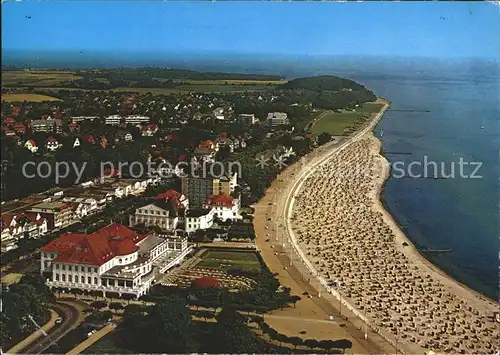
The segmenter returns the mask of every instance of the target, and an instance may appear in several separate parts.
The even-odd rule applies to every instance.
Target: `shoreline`
[[[412,265],[420,272],[422,268],[434,279],[441,283],[454,294],[460,294],[461,303],[464,299],[470,304],[484,312],[488,313],[498,305],[481,294],[454,279],[423,256],[404,233],[400,226],[385,208],[380,197],[386,182],[390,175],[388,160],[381,154],[381,141],[373,135],[373,130],[379,122],[391,104],[385,99],[386,104],[366,127],[356,134],[351,135],[340,147],[336,147],[323,158],[313,164],[312,168],[306,170],[305,176],[295,177],[295,183],[291,189],[293,196],[287,204],[289,215],[293,212],[294,199],[305,181],[311,176],[318,167],[331,160],[336,153],[341,151],[343,146],[347,147],[363,138],[376,143],[370,147],[370,153],[380,166],[378,171],[380,175],[369,193],[375,211],[381,215],[385,224],[390,227],[395,236],[396,241],[395,249],[403,254],[410,260]],[[314,260],[305,256],[301,246],[296,240],[294,229],[287,226],[291,239],[291,243],[297,253],[308,268],[319,280],[323,284],[323,288],[340,300],[341,297],[336,290],[332,289],[313,265]],[[357,316],[368,324],[372,322],[357,312]],[[347,301],[345,305],[349,308],[353,308]],[[404,241],[408,246],[403,246]],[[318,159],[312,159],[311,163]],[[392,342],[384,336],[388,342]],[[410,341],[408,345],[414,344]],[[372,128],[367,130],[368,126]]]
[[[384,194],[385,187],[390,178],[390,170],[389,175],[384,181],[379,194],[379,200],[381,204],[383,209],[388,213],[397,225],[401,230],[408,240],[408,242],[425,261],[430,264],[429,267],[433,268],[433,271],[441,273],[446,276],[452,279],[460,286],[476,294],[477,298],[482,298],[494,303],[496,302],[500,302],[500,299],[496,300],[488,295],[477,290],[473,288],[464,282],[459,280],[426,257],[419,249],[411,239],[411,233],[404,232],[404,223],[400,223],[395,215],[395,212],[390,209],[382,197],[383,192]],[[384,158],[388,160],[383,154],[382,152],[378,153]],[[379,138],[375,137],[376,139],[380,140]]]
[[[456,279],[451,275],[450,275],[436,265],[422,254],[403,230],[402,226],[398,222],[396,218],[391,214],[384,204],[381,197],[386,184],[390,177],[390,168],[388,160],[381,151],[382,143],[380,139],[373,135],[374,139],[378,142],[380,148],[378,154],[381,159],[383,164],[382,168],[383,172],[383,177],[382,182],[376,190],[376,196],[374,200],[377,208],[384,216],[386,223],[390,224],[394,231],[401,236],[402,242],[408,243],[408,246],[404,247],[414,254],[416,258],[420,259],[419,261],[427,267],[431,269],[432,272],[439,274],[439,276],[454,284],[453,287],[458,287],[473,294],[477,298],[490,303],[495,304],[495,300],[477,291]]]

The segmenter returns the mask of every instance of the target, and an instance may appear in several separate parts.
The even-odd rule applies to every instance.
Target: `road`
[[[326,286],[329,280],[324,280],[307,258],[300,248],[297,242],[297,238],[291,224],[295,197],[309,176],[313,174],[320,165],[328,162],[331,158],[357,141],[361,139],[376,126],[388,106],[387,104],[384,109],[365,127],[338,145],[329,144],[319,149],[313,158],[308,161],[305,166],[300,167],[294,175],[293,179],[283,190],[279,191],[276,210],[273,222],[278,226],[282,227],[284,233],[281,242],[283,246],[287,248],[291,260],[295,259],[299,259],[303,274],[307,274],[312,275],[312,279],[318,282],[319,297],[324,290],[328,296],[332,295],[339,301],[355,310],[355,308],[344,299],[341,300],[339,295],[335,289]],[[377,339],[381,336],[365,329],[371,338]],[[367,320],[359,313],[355,314],[363,323],[368,324]],[[295,264],[296,267],[300,265]]]
[[[48,348],[60,339],[76,325],[78,321],[80,313],[76,307],[67,303],[58,302],[54,304],[51,304],[50,308],[54,310],[63,318],[63,322],[51,329],[46,337],[41,338],[40,341],[30,345],[18,352],[25,354],[39,354]]]

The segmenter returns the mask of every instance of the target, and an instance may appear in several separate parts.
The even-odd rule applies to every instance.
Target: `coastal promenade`
[[[292,169],[278,179],[291,181],[276,188],[272,204],[276,211],[267,211],[268,228],[274,228],[276,247],[282,246],[291,264],[301,270],[302,277],[314,283],[319,295],[346,309],[358,319],[351,322],[364,331],[368,338],[380,335],[393,345],[393,352],[423,353],[424,349],[450,353],[492,352],[499,339],[498,326],[491,317],[499,305],[488,300],[450,278],[421,256],[380,203],[379,196],[383,184],[389,173],[387,161],[380,154],[380,142],[370,133],[389,106],[387,105],[368,125],[338,145],[324,147],[305,163]]]
[[[302,169],[308,169],[313,163],[320,160],[333,149],[342,145],[349,140],[344,138],[339,141],[331,142],[313,151],[305,158],[284,170],[275,180],[264,196],[255,206],[255,216],[254,221],[257,245],[266,263],[273,272],[277,273],[281,284],[291,288],[293,294],[301,295],[302,300],[298,302],[296,308],[287,309],[283,310],[299,317],[311,317],[331,320],[331,326],[313,327],[309,324],[292,322],[281,322],[270,320],[273,327],[283,333],[302,337],[322,339],[336,339],[347,338],[353,342],[353,347],[349,352],[366,354],[381,353],[395,353],[395,348],[379,335],[368,330],[368,337],[365,337],[363,325],[353,314],[344,308],[340,317],[338,304],[332,295],[327,294],[320,288],[314,276],[292,251],[283,230],[284,226],[283,221],[287,192],[293,183],[298,180],[295,175]],[[370,121],[362,130],[369,130]],[[385,104],[389,103],[384,100],[378,100]],[[383,113],[379,113],[377,120],[381,117]],[[308,335],[302,335],[305,330]]]

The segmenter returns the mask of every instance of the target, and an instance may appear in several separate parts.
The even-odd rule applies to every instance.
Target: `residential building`
[[[222,132],[217,138],[215,142],[215,143],[218,148],[219,149],[223,147],[228,147],[230,152],[234,152],[235,148],[235,140],[229,138],[226,132]],[[239,146],[239,140],[238,142],[238,148]]]
[[[26,133],[26,127],[23,123],[19,122],[15,124],[14,124],[13,128],[16,134],[21,134],[21,135]]]
[[[207,140],[200,142],[200,144],[195,149],[193,153],[193,157],[204,162],[213,162],[215,158],[215,155],[219,148],[217,144],[211,140]]]
[[[29,140],[28,139],[24,145],[24,147],[31,151],[32,153],[36,153],[37,152],[39,147],[37,146],[36,142],[32,139]]]
[[[63,145],[59,143],[57,139],[53,137],[49,137],[46,141],[45,146],[46,150],[52,152],[56,151],[56,150],[62,146]]]
[[[207,229],[212,227],[215,214],[214,210],[210,208],[193,208],[186,211],[185,216],[185,230],[188,234],[194,232],[199,229]]]
[[[280,161],[278,160],[284,161],[284,160],[289,158],[295,154],[293,147],[286,147],[282,145],[280,145],[274,150],[273,155],[273,159],[276,161]]]
[[[39,214],[27,213],[4,213],[0,216],[2,229],[1,232],[1,239],[2,249],[7,250],[14,248],[16,246],[11,247],[16,241],[24,237],[31,238],[36,238],[45,234],[48,232],[48,221]]]
[[[147,205],[136,209],[134,214],[129,216],[129,222],[130,226],[134,226],[142,224],[148,227],[151,226],[157,226],[164,231],[174,231],[176,228],[179,220],[178,215],[178,207],[172,200],[166,201],[158,200],[153,203]]]
[[[41,248],[41,273],[48,275],[47,283],[49,287],[76,289],[102,292],[103,297],[112,292],[120,297],[125,294],[132,295],[137,298],[147,293],[153,284],[157,275],[180,263],[191,250],[186,238],[160,235],[150,232],[146,234],[141,234],[125,226],[116,223],[111,224],[92,234],[81,234],[73,233],[65,234]]]
[[[40,119],[36,120],[32,120],[30,124],[31,128],[33,132],[43,132],[47,133],[50,132],[54,132],[55,128],[55,120],[51,119]]]
[[[243,124],[252,125],[253,125],[258,122],[258,120],[255,116],[255,114],[239,114],[238,117],[238,121]]]
[[[98,212],[99,208],[97,200],[93,198],[77,197],[63,197],[62,202],[68,203],[76,207],[73,207],[74,212],[73,212],[76,218],[81,218]]]
[[[118,125],[122,123],[137,126],[135,125],[140,125],[149,123],[150,119],[151,118],[147,116],[135,115],[122,116],[118,115],[112,115],[105,118],[105,123],[111,125]]]
[[[289,124],[289,120],[287,114],[288,113],[278,112],[273,112],[268,114],[266,122],[268,125],[273,126],[284,125]]]
[[[215,119],[219,120],[223,120],[225,119],[224,114],[224,109],[220,107],[217,108],[213,110],[213,114],[215,118]]]
[[[147,124],[141,127],[141,132],[142,136],[152,137],[158,130],[158,125],[154,124]]]
[[[165,192],[158,194],[155,198],[159,200],[162,200],[166,202],[171,201],[176,205],[178,209],[188,209],[189,207],[189,199],[184,195],[178,192],[173,189],[170,189]]]
[[[130,115],[125,117],[125,123],[128,124],[136,125],[137,124],[147,123],[150,121],[150,117],[138,115]]]
[[[238,212],[240,207],[240,197],[235,198],[226,194],[222,193],[217,195],[209,197],[205,202],[203,207],[209,209],[213,209],[215,214],[219,219],[223,221],[237,219],[239,218]]]
[[[107,125],[111,125],[115,126],[120,125],[123,119],[122,116],[118,115],[113,115],[105,117],[105,124]]]
[[[78,132],[80,129],[80,127],[78,123],[74,122],[73,122],[69,124],[68,127],[71,132]]]
[[[38,214],[43,218],[47,218],[48,222],[48,229],[52,230],[56,228],[61,228],[69,225],[74,222],[74,217],[72,208],[69,204],[60,202],[42,202],[31,207],[27,212]]]
[[[84,121],[92,121],[90,122],[100,118],[97,116],[75,116],[71,118],[72,123],[78,123]]]
[[[211,196],[223,193],[227,195],[231,195],[237,185],[237,173],[233,173],[229,176],[224,175],[219,178],[213,178],[181,177],[181,193],[187,196],[191,207],[198,208],[202,207],[207,198]]]

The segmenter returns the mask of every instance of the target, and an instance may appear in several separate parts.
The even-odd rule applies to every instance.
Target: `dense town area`
[[[263,319],[266,312],[293,306],[307,295],[292,295],[266,266],[255,244],[253,206],[264,194],[279,172],[317,147],[351,133],[379,108],[374,94],[354,81],[331,76],[296,79],[287,82],[276,76],[192,72],[149,68],[141,70],[76,71],[79,80],[59,83],[37,90],[22,83],[2,85],[1,128],[2,165],[1,206],[2,288],[1,341],[3,350],[25,353],[66,353],[92,339],[97,331],[107,345],[92,348],[93,341],[83,347],[88,353],[109,352],[111,342],[116,352],[163,353],[206,352],[240,353],[267,352],[290,353],[300,345],[302,352],[340,353],[352,345],[348,339],[326,340],[285,336],[274,329]],[[198,85],[193,80],[240,81],[241,91],[194,91],[164,93],[137,91],[133,88],[176,88],[182,85]],[[48,335],[35,347],[33,338],[40,327],[46,327]],[[48,99],[29,101],[30,97],[44,95]],[[112,90],[123,86],[130,87],[127,91]]]

